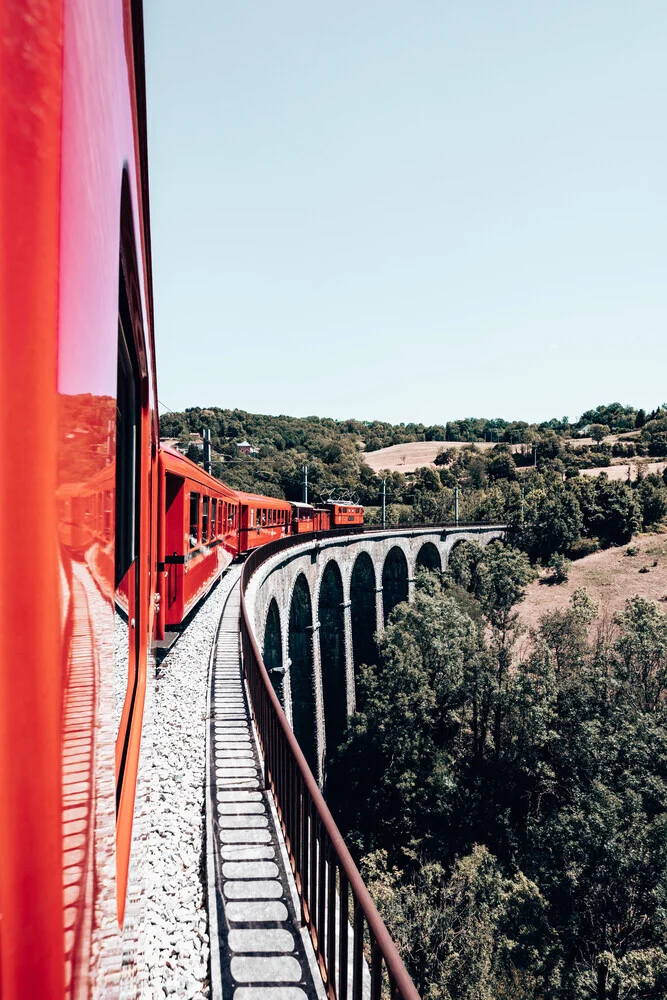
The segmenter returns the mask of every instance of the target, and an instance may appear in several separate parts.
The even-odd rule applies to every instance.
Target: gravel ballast
[[[233,566],[201,606],[160,666],[155,684],[155,705],[149,761],[150,832],[147,845],[145,951],[148,980],[140,991],[144,1000],[168,996],[183,998],[209,997],[208,965],[209,943],[202,868],[204,828],[203,824],[208,670],[211,650],[227,595],[239,576],[240,566]]]

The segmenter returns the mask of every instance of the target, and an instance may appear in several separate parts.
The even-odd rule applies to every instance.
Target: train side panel
[[[160,529],[164,540],[158,568],[160,575],[160,617],[164,627],[158,630],[158,638],[164,635],[163,629],[179,626],[198,601],[206,594],[238,552],[238,500],[232,491],[179,453],[171,449],[160,449],[160,472],[163,499],[160,509]]]
[[[258,495],[239,492],[237,494],[240,503],[239,552],[244,553],[256,547],[281,538],[291,533],[291,523],[292,515],[291,506],[288,502]]]
[[[55,999],[120,992],[126,891],[132,851],[133,819],[148,659],[154,623],[157,414],[151,316],[145,151],[141,6],[128,0],[48,2],[31,7],[11,0],[3,7],[3,89],[0,98],[0,211],[3,238],[0,335],[3,425],[21,445],[1,464],[4,524],[16,523],[17,512],[30,526],[30,558],[0,562],[0,602],[5,620],[21,626],[2,630],[0,668],[0,991],[4,1000],[41,996]],[[136,503],[120,502],[119,484],[132,483]],[[125,593],[126,621],[116,611],[116,596]],[[124,702],[116,711],[115,686],[126,689]],[[120,656],[113,656],[116,636],[122,635]]]

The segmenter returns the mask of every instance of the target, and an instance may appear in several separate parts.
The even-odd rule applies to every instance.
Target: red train
[[[179,625],[200,599],[204,596],[237,554],[240,522],[240,504],[237,495],[175,450],[162,448],[159,455],[159,475],[160,489],[158,535],[158,609],[157,638],[163,638],[165,629]]]
[[[160,491],[158,537],[158,598],[157,639],[164,639],[165,631],[178,627],[236,556],[242,556],[255,547],[291,534],[302,534],[363,524],[363,507],[330,503],[321,507],[232,490],[174,449],[165,447],[159,451]]]
[[[0,420],[5,433],[0,494],[4,526],[28,525],[30,559],[6,541],[0,560],[0,996],[5,1000],[84,998],[122,992],[124,955],[132,952],[132,929],[126,920],[126,899],[136,873],[131,864],[135,802],[146,689],[154,638],[182,621],[232,560],[258,544],[296,531],[360,523],[361,511],[333,505],[302,517],[301,506],[231,490],[176,452],[160,449],[155,366],[141,0],[44,0],[27,11],[23,0],[7,0],[2,17],[3,86],[0,96],[0,213],[2,221]],[[117,687],[125,693],[115,712]]]

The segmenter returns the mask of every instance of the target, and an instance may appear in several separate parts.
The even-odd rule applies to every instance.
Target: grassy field
[[[426,466],[434,467],[434,460],[442,450],[457,450],[466,446],[468,442],[436,441],[429,442],[413,442],[390,446],[382,449],[364,454],[364,461],[376,472],[383,470],[411,473],[417,469]],[[486,451],[495,447],[495,442],[479,442],[474,445],[479,451]],[[511,450],[516,451],[521,450],[521,445],[514,445]]]
[[[610,480],[628,481],[628,470],[630,470],[630,479],[634,481],[637,477],[638,468],[641,464],[644,474],[647,475],[653,473],[661,476],[667,464],[663,461],[655,462],[649,462],[638,459],[629,462],[626,460],[622,460],[610,466],[598,468],[580,469],[582,475],[593,477],[597,476],[604,472]]]
[[[559,585],[547,584],[545,574],[529,586],[525,600],[518,607],[521,622],[529,629],[537,626],[540,616],[548,611],[566,608],[574,591],[583,586],[600,606],[598,621],[593,623],[593,628],[611,627],[614,615],[623,609],[626,599],[636,595],[667,605],[667,533],[639,535],[628,545],[600,551],[572,563],[568,581]],[[531,641],[527,636],[519,641],[519,653],[525,652]],[[627,553],[636,549],[635,556]],[[649,572],[639,572],[646,567]]]

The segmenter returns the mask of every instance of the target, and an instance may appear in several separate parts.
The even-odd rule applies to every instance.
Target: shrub
[[[559,584],[567,581],[572,563],[561,552],[556,552],[551,558],[548,563],[548,567],[551,571],[551,581],[557,584]]]
[[[645,565],[640,568],[638,572],[641,574],[645,574],[650,572],[649,568]]]
[[[625,552],[625,556],[632,557],[637,555],[639,550],[637,545],[629,545]]]
[[[572,544],[569,550],[569,557],[573,560],[579,559],[594,553],[600,549],[600,544],[598,538],[582,538]]]

